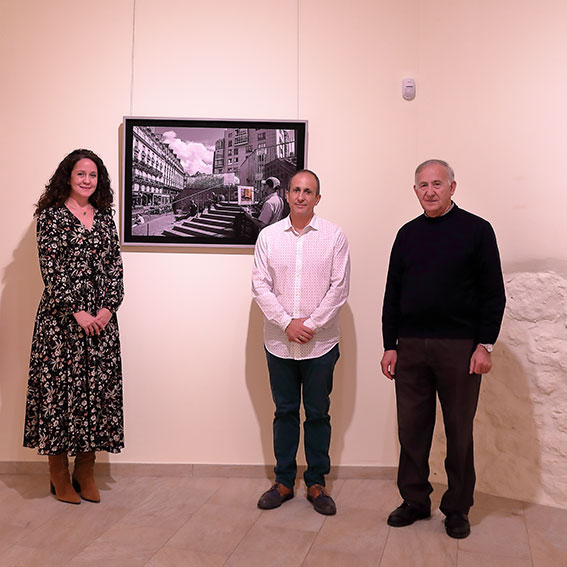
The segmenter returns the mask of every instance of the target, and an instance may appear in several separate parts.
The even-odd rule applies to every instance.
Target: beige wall
[[[332,406],[334,430],[332,455],[335,465],[395,465],[397,458],[393,385],[378,374],[381,346],[379,318],[388,254],[397,228],[420,212],[411,190],[413,167],[425,158],[440,157],[452,162],[458,176],[457,203],[491,221],[498,235],[505,271],[566,273],[567,189],[562,167],[567,151],[565,91],[567,87],[567,5],[561,0],[528,1],[402,0],[222,0],[208,4],[178,0],[20,1],[0,0],[0,56],[2,136],[0,154],[0,186],[5,204],[0,236],[1,293],[0,298],[0,461],[37,459],[33,451],[21,448],[27,362],[35,310],[41,292],[32,219],[33,205],[61,157],[75,147],[91,147],[104,158],[117,190],[119,186],[119,128],[123,115],[309,119],[309,166],[321,174],[323,198],[317,212],[344,227],[352,249],[352,293],[342,314],[343,342]],[[250,299],[251,253],[226,250],[155,253],[124,252],[127,297],[119,313],[123,344],[127,449],[110,460],[126,462],[271,463],[271,402],[261,344],[261,315]],[[518,497],[564,505],[539,486],[543,477],[535,473],[524,480]],[[498,396],[483,395],[481,402],[497,414],[499,404],[513,404],[513,394],[504,388]],[[418,95],[412,103],[401,99],[401,79],[415,77]],[[505,385],[508,368],[504,361],[492,374]],[[497,482],[488,489],[497,494],[506,492]]]

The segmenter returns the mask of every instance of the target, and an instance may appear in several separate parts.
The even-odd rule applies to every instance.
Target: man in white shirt
[[[334,368],[339,356],[338,312],[348,297],[350,271],[349,248],[345,235],[339,227],[315,215],[314,208],[321,199],[319,178],[310,170],[301,170],[292,177],[286,192],[291,215],[260,232],[256,245],[252,281],[253,296],[265,316],[264,337],[272,394],[276,408],[273,426],[276,463],[274,485],[259,498],[258,507],[264,509],[276,508],[294,496],[294,487],[297,470],[296,458],[300,432],[299,410],[302,396],[305,413],[304,438],[307,467],[304,476],[308,499],[319,513],[330,515],[337,513],[335,503],[325,489],[325,476],[330,470],[329,450],[331,433],[329,410]]]

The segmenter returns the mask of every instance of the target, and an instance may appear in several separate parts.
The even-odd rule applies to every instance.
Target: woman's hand
[[[106,308],[102,308],[97,313],[96,317],[91,315],[85,311],[81,311],[73,314],[77,322],[83,329],[88,336],[99,335],[104,329],[112,317],[112,312]]]
[[[99,335],[104,328],[106,324],[105,322],[104,325],[99,317],[95,317],[85,311],[81,311],[73,314],[75,319],[88,336]],[[111,318],[109,317],[106,322]]]
[[[98,322],[98,324],[102,326],[101,330],[103,330],[106,326],[112,317],[112,313],[109,309],[105,308],[101,308],[98,312],[94,320]]]
[[[88,336],[99,335],[103,328],[93,315],[91,315],[85,311],[81,311],[73,314],[75,319]]]

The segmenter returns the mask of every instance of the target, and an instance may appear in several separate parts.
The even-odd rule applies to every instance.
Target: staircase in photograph
[[[243,212],[240,206],[221,202],[213,205],[207,211],[195,216],[181,221],[174,224],[171,228],[164,231],[162,235],[169,236],[177,236],[186,237],[190,236],[228,238],[234,237],[235,218]]]

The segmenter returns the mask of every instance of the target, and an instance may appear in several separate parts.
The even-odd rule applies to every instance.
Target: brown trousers
[[[436,415],[436,395],[440,400],[447,442],[445,465],[449,487],[442,497],[440,509],[446,515],[452,512],[467,513],[473,504],[473,495],[476,478],[474,468],[473,423],[479,396],[481,376],[477,374],[469,374],[470,357],[477,346],[472,339],[441,339],[399,338],[398,357],[395,374],[399,438],[401,447],[398,474],[398,485],[402,499],[422,510],[430,510],[431,504],[429,496],[433,490],[429,480],[429,458]]]

